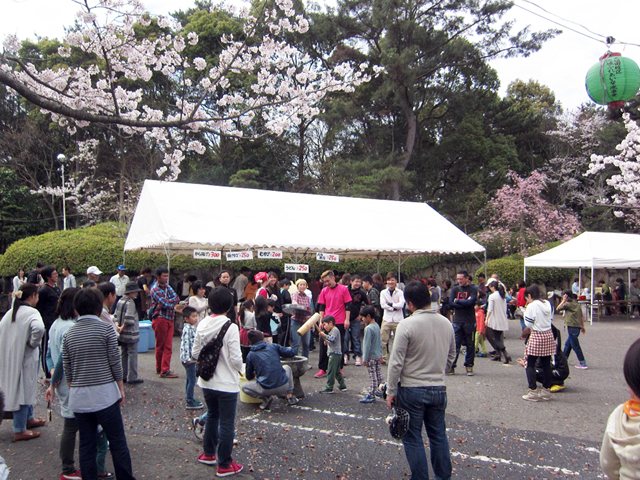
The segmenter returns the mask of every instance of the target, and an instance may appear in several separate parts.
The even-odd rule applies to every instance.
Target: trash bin
[[[149,349],[149,340],[153,333],[150,322],[148,323],[141,321],[139,324],[139,340],[137,349],[138,353],[146,353]]]

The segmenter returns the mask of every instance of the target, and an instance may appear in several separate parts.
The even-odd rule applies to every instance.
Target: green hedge
[[[502,281],[509,286],[516,285],[518,281],[523,280],[524,270],[524,257],[516,255],[487,261],[487,275],[497,273]],[[534,283],[543,284],[549,286],[557,286],[571,279],[575,274],[574,270],[553,268],[529,268],[527,271],[527,284]],[[483,273],[483,268],[476,270],[476,277],[479,273]]]
[[[0,255],[0,276],[14,276],[19,268],[31,269],[38,262],[55,265],[60,269],[67,264],[75,273],[83,274],[88,266],[95,265],[106,273],[115,272],[115,267],[123,261],[123,251],[127,225],[112,222],[66,231],[53,231],[41,235],[25,238],[11,244],[4,255]],[[309,263],[311,275],[319,275],[322,271],[331,268],[341,271],[364,273],[396,271],[398,267],[397,258],[387,257],[379,259],[357,259],[343,260],[339,263],[317,262],[313,253],[306,259],[285,258],[285,260],[256,260],[248,262],[227,262],[196,260],[187,255],[177,255],[171,259],[171,269],[181,271],[210,269],[215,272],[221,268],[237,269],[243,264],[256,271],[278,268],[283,269],[283,263]],[[137,271],[146,266],[155,267],[167,264],[166,255],[144,252],[127,252],[124,261],[129,271]],[[409,277],[429,267],[444,261],[445,257],[437,255],[411,257],[404,260],[401,269],[402,273]],[[469,256],[446,256],[447,262],[452,259],[463,260],[473,258]]]

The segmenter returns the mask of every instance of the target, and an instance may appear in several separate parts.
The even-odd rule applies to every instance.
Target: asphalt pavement
[[[589,366],[588,370],[572,369],[566,390],[556,394],[550,402],[529,403],[521,399],[526,390],[525,369],[515,364],[508,366],[482,358],[476,358],[475,377],[458,374],[446,378],[448,393],[447,426],[455,479],[488,479],[603,478],[599,469],[599,446],[608,414],[628,397],[621,368],[626,348],[640,335],[640,324],[634,319],[607,320],[595,323],[580,340]],[[258,411],[257,405],[239,403],[236,420],[238,445],[234,448],[233,457],[246,467],[240,479],[332,479],[349,480],[409,478],[409,471],[401,444],[389,435],[384,419],[388,412],[382,400],[367,406],[357,402],[368,382],[366,368],[351,365],[344,367],[349,391],[326,395],[318,394],[325,381],[312,378],[315,368],[301,379],[307,397],[292,408],[277,400],[269,412]],[[179,339],[175,338],[172,366],[182,376],[177,379],[160,379],[154,374],[154,352],[138,355],[144,385],[126,386],[127,397],[123,411],[136,479],[204,479],[215,477],[215,469],[195,462],[202,447],[191,429],[190,420],[195,413],[184,409],[184,372],[178,358]],[[57,479],[60,473],[58,448],[62,422],[55,408],[52,423],[41,429],[42,438],[27,442],[12,443],[11,421],[5,421],[0,427],[0,453],[11,468],[11,480]],[[512,320],[506,343],[512,357],[522,356],[518,322]],[[46,415],[42,399],[36,410],[38,416]],[[316,366],[318,354],[312,353],[310,363]],[[563,333],[562,321],[555,321]],[[578,363],[572,354],[570,365]]]

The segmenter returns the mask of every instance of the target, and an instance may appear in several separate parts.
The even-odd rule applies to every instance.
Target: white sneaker
[[[537,402],[541,400],[540,396],[537,389],[533,390],[529,389],[527,393],[521,397],[524,398],[522,399],[529,401]]]
[[[361,357],[357,356],[356,355],[355,362],[355,366],[362,366],[362,362]]]
[[[540,399],[546,401],[547,401],[551,400],[552,396],[550,390],[543,388],[539,388],[541,389],[538,389]]]
[[[343,358],[344,360],[344,365],[348,365],[349,358],[348,354],[344,354]]]

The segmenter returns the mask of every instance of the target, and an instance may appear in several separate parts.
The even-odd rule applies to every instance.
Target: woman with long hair
[[[45,425],[45,420],[34,418],[33,413],[33,406],[36,401],[39,358],[41,341],[45,333],[45,325],[39,312],[35,307],[39,300],[38,286],[27,283],[22,285],[16,295],[13,307],[5,314],[0,322],[0,381],[5,393],[5,410],[13,413],[13,426],[14,434],[13,441],[25,441],[37,438],[41,435],[32,429]]]
[[[504,343],[504,333],[509,327],[507,315],[507,311],[506,294],[504,286],[497,279],[493,279],[486,285],[490,293],[488,300],[487,314],[485,322],[486,328],[486,338],[492,346],[496,353],[492,360],[499,361],[503,360],[504,364],[509,364],[511,359],[506,350]]]
[[[53,401],[54,387],[59,399],[60,411],[64,421],[60,444],[59,454],[62,462],[62,473],[61,478],[69,478],[74,475],[80,476],[80,472],[75,468],[74,456],[78,427],[77,420],[68,405],[68,385],[63,374],[59,383],[55,384],[53,379],[45,394],[47,401]],[[75,322],[77,315],[73,306],[73,302],[75,295],[79,289],[72,287],[62,291],[56,311],[57,318],[52,325],[49,334],[49,344],[47,366],[51,372],[62,356],[62,347],[64,335]]]

